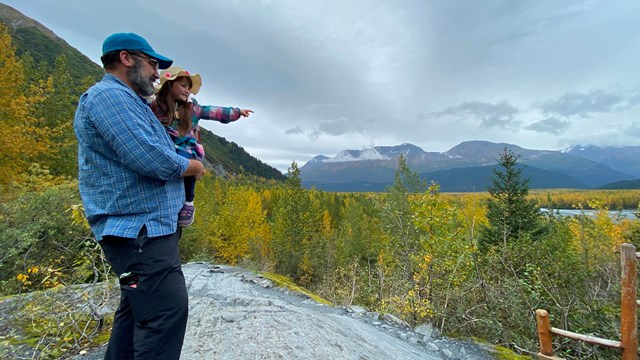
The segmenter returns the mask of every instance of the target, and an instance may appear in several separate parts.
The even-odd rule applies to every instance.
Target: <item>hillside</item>
[[[612,183],[603,185],[597,188],[600,189],[612,190],[633,189],[640,189],[640,179],[635,179],[633,180],[625,180]]]
[[[205,164],[219,176],[224,176],[243,173],[258,176],[267,179],[284,180],[285,176],[278,170],[266,164],[252,156],[234,142],[229,142],[225,138],[218,136],[201,127],[201,142],[205,150]]]
[[[421,175],[421,177],[429,181],[433,181],[441,185],[441,190],[448,192],[466,192],[485,191],[491,184],[490,180],[493,175],[493,169],[501,170],[496,166],[492,166],[470,167],[439,171],[432,173]],[[522,177],[529,180],[529,187],[532,189],[546,189],[561,188],[584,189],[589,188],[587,185],[573,178],[560,173],[529,166],[520,166],[523,168]]]
[[[420,178],[425,180],[429,183],[434,182],[440,185],[440,190],[444,192],[484,192],[491,184],[490,179],[496,166],[489,165],[487,166],[465,167],[420,174]],[[530,179],[529,185],[531,189],[546,189],[561,188],[586,189],[590,187],[573,178],[560,173],[529,166],[523,166],[522,177]],[[380,182],[364,182],[323,183],[302,182],[305,187],[315,186],[319,190],[342,192],[381,192],[391,185],[392,181]]]
[[[8,26],[18,56],[22,56],[28,52],[36,64],[45,63],[52,69],[54,65],[55,59],[61,55],[65,55],[67,62],[69,71],[72,76],[78,83],[85,77],[90,76],[96,79],[100,79],[104,73],[101,67],[55,34],[50,30],[38,22],[24,15],[11,7],[4,4],[0,3],[0,21]]]

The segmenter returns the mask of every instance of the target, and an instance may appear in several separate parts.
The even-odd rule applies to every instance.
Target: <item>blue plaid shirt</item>
[[[74,120],[74,130],[78,139],[79,187],[87,219],[97,240],[109,235],[135,239],[144,224],[150,237],[167,235],[176,232],[178,215],[185,198],[182,175],[190,164],[188,160],[176,154],[174,145],[161,124],[149,108],[146,101],[140,97],[118,78],[108,73],[103,79],[81,96]]]

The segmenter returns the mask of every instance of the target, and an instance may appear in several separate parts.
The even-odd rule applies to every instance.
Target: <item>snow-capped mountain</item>
[[[566,148],[561,152],[568,154],[585,158],[592,160],[620,171],[627,172],[640,178],[640,146],[608,147],[603,147],[591,145],[580,145]]]
[[[477,168],[495,166],[498,156],[506,147],[521,157],[518,162],[530,168],[526,171],[544,179],[531,178],[531,183],[542,186],[590,188],[617,181],[640,178],[640,147],[616,148],[605,148],[578,146],[558,151],[525,149],[516,145],[483,141],[467,141],[457,145],[444,153],[428,152],[417,146],[407,143],[395,146],[378,146],[361,150],[342,150],[335,157],[317,156],[301,167],[301,177],[305,186],[316,186],[320,188],[340,188],[340,184],[347,184],[350,189],[363,187],[363,191],[370,191],[371,186],[380,188],[392,181],[399,155],[404,155],[409,166],[428,180],[432,180],[436,177],[465,186],[465,181],[476,182],[481,177],[485,183],[491,173]],[[475,189],[483,185],[479,184]]]

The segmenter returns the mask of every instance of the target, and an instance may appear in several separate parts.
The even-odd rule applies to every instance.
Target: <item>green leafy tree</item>
[[[50,72],[49,65],[44,61],[36,63],[30,52],[26,52],[20,56],[20,57],[24,72],[25,80],[23,83],[23,87],[22,92],[26,94],[31,92],[30,86],[47,77]]]
[[[272,252],[274,256],[276,270],[280,273],[297,279],[299,275],[299,268],[305,254],[305,245],[310,242],[315,232],[320,231],[321,227],[321,213],[316,216],[314,211],[315,207],[308,193],[302,188],[299,168],[294,161],[288,171],[287,178],[282,195],[278,197],[273,218]]]
[[[24,79],[19,89],[25,96],[24,105],[30,118],[25,118],[26,125],[33,124],[28,133],[31,138],[40,145],[42,149],[36,156],[31,158],[31,163],[37,163],[40,171],[50,176],[62,179],[75,178],[77,174],[77,143],[73,129],[73,119],[79,95],[95,82],[95,77],[87,76],[81,79],[72,75],[68,57],[63,54],[59,55],[53,62],[53,66],[44,60],[36,63],[30,52],[24,52],[19,60],[23,69]],[[48,148],[42,148],[45,144]]]
[[[523,168],[518,166],[519,156],[506,147],[497,160],[501,169],[494,169],[491,181],[492,183],[488,190],[490,197],[486,202],[488,223],[481,228],[480,243],[480,248],[486,249],[488,247],[500,244],[505,245],[513,241],[528,238],[535,233],[539,226],[539,211],[535,203],[527,198],[529,191],[528,179],[522,177]]]
[[[44,100],[37,105],[33,112],[42,122],[42,126],[47,129],[47,136],[50,143],[55,144],[56,151],[49,152],[40,160],[42,164],[49,169],[53,175],[73,177],[77,176],[77,143],[73,129],[73,119],[75,111],[75,103],[79,97],[79,93],[67,68],[67,61],[65,55],[60,55],[55,62],[55,66],[51,74],[39,82],[44,90]]]
[[[384,290],[385,278],[379,267],[380,263],[386,260],[385,251],[388,247],[388,239],[378,219],[377,210],[361,198],[352,198],[345,202],[341,225],[338,230],[338,238],[336,242],[336,272],[329,275],[334,277],[336,283],[342,283],[346,291],[342,299],[335,299],[344,304],[354,303],[371,306],[382,300]]]
[[[413,223],[413,212],[411,208],[410,196],[425,192],[427,188],[426,182],[420,178],[418,174],[413,171],[408,167],[405,156],[399,156],[398,163],[394,183],[388,188],[382,209],[382,221],[391,239],[393,254],[399,261],[399,265],[405,280],[411,282],[415,271],[416,262],[412,260],[412,255],[416,254],[420,244],[420,235]]]
[[[473,260],[472,255],[475,250],[473,244],[465,235],[466,229],[459,209],[440,194],[438,185],[432,184],[427,192],[413,203],[414,219],[415,226],[421,231],[421,238],[420,247],[414,256],[418,270],[413,276],[415,285],[410,298],[413,304],[411,315],[414,320],[420,322],[426,317],[437,317],[444,325],[447,308],[460,297],[464,289],[462,285],[473,276]],[[434,313],[430,311],[433,305]]]

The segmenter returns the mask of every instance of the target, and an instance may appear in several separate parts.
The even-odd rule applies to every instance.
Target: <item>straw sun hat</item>
[[[191,94],[196,95],[202,85],[202,81],[199,74],[191,74],[187,71],[180,67],[176,66],[172,66],[167,69],[160,72],[160,83],[155,89],[157,93],[165,82],[169,80],[174,80],[179,77],[189,77],[191,81],[192,85],[191,90],[190,89]]]

